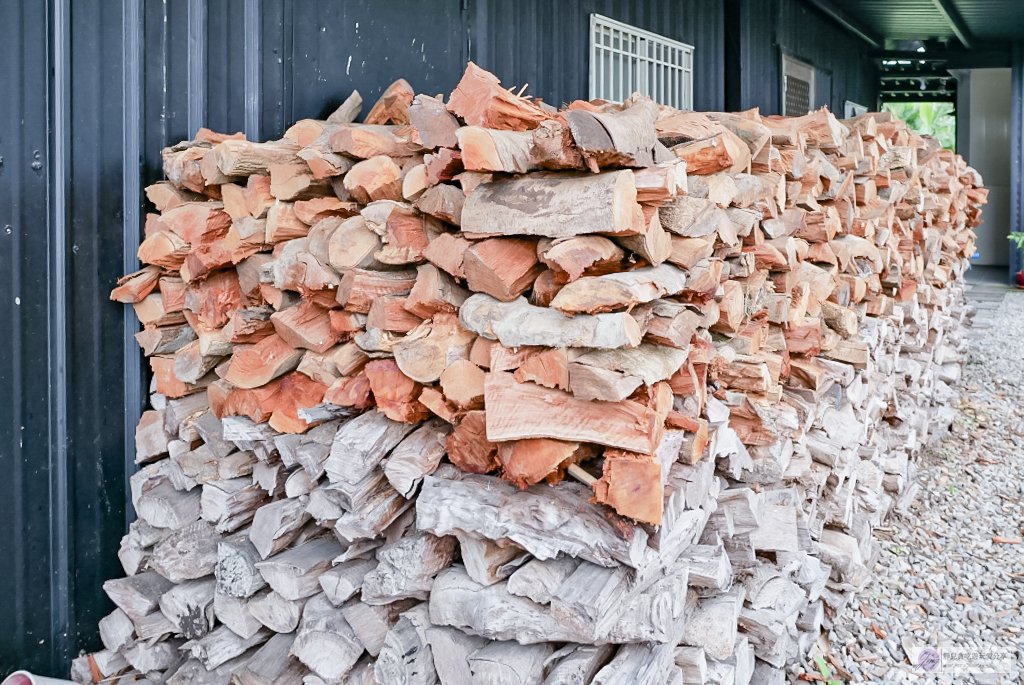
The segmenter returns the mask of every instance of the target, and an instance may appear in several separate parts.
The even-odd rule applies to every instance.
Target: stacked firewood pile
[[[866,581],[877,552],[871,530],[914,495],[914,456],[950,417],[961,339],[963,276],[987,191],[963,160],[883,113],[839,121],[825,109],[797,118],[675,111],[638,96],[622,105],[577,101],[560,110],[507,90],[472,63],[450,98],[416,95],[405,81],[395,82],[357,125],[362,100],[354,93],[327,121],[301,120],[281,140],[263,143],[207,132],[164,151],[165,180],[146,190],[154,206],[138,256],[148,266],[122,280],[112,298],[133,304],[144,329],[137,336],[153,370],[151,405],[138,427],[132,497],[138,516],[119,553],[127,575],[103,586],[117,608],[99,624],[105,650],[75,661],[77,682],[413,684],[778,683]]]

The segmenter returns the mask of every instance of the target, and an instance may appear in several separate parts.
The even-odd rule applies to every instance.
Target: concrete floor
[[[1003,284],[1009,286],[1010,280],[1009,267],[1004,265],[996,266],[971,266],[966,275],[966,280],[970,283]]]

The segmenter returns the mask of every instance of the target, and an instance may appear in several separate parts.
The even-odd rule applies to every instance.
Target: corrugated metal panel
[[[722,0],[568,0],[557,3],[535,0],[510,3],[499,0],[474,0],[471,59],[495,73],[508,85],[529,83],[528,91],[555,106],[575,99],[588,98],[589,14],[596,13],[694,46],[694,107],[698,110],[721,110],[724,106],[724,10]]]
[[[847,32],[816,10],[797,0],[730,0],[730,18],[736,28],[730,27],[738,36],[739,68],[731,70],[729,78],[739,80],[740,86],[731,90],[740,100],[730,102],[730,107],[745,109],[759,106],[763,114],[781,114],[781,55],[785,53],[810,64],[823,73],[818,79],[816,93],[817,105],[826,104],[842,117],[844,101],[849,99],[874,109],[877,96],[877,70],[866,53],[867,44]]]
[[[0,396],[0,473],[4,474],[0,494],[0,587],[0,673],[22,666],[42,673],[65,674],[68,659],[81,648],[97,648],[95,623],[110,607],[97,588],[120,568],[115,554],[124,526],[123,368],[121,310],[105,301],[105,293],[122,269],[121,198],[121,6],[100,0],[25,2],[0,0],[0,56],[6,68],[0,72],[0,89],[6,94],[0,107],[0,273],[6,275],[0,288]]]

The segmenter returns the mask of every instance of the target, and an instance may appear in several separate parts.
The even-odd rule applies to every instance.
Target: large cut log
[[[671,392],[664,383],[653,387],[649,406],[632,399],[616,403],[598,403],[578,399],[563,391],[545,388],[533,383],[518,383],[510,373],[489,373],[485,382],[485,404],[487,408],[487,439],[498,442],[534,438],[548,438],[576,442],[591,442],[651,455],[657,448],[664,433],[664,419],[671,406]]]
[[[550,306],[566,314],[588,313],[592,314],[630,308],[640,303],[646,303],[664,296],[678,294],[686,288],[686,273],[670,263],[659,266],[642,268],[632,271],[582,278],[564,286],[551,302]]]
[[[593,170],[607,166],[624,166],[651,167],[656,161],[656,149],[659,145],[654,126],[659,112],[658,107],[650,98],[639,98],[621,111],[607,114],[582,110],[569,110],[567,118],[574,141]]]
[[[460,322],[464,328],[491,339],[498,339],[507,349],[534,345],[556,347],[589,347],[613,349],[623,347],[634,347],[639,344],[641,337],[639,326],[633,317],[623,312],[570,316],[549,308],[530,305],[523,297],[505,304],[485,294],[476,294],[466,300],[460,310]]]
[[[323,594],[308,601],[304,608],[301,624],[291,648],[291,653],[300,661],[321,677],[328,681],[337,681],[348,673],[365,650],[340,609],[333,606]]]
[[[559,238],[589,233],[622,234],[643,233],[643,222],[637,223],[638,204],[632,171],[622,170],[594,175],[520,176],[482,184],[469,196],[462,210],[462,230],[468,234],[505,235],[532,235]]]
[[[578,483],[563,483],[555,489],[543,484],[532,486],[524,491],[509,483],[503,483],[492,478],[447,470],[425,478],[416,505],[418,528],[440,535],[459,533],[484,537],[493,540],[510,539],[541,560],[552,559],[563,553],[609,567],[622,563],[636,568],[645,560],[647,535],[639,528],[612,521],[601,506],[590,502],[591,489]]]

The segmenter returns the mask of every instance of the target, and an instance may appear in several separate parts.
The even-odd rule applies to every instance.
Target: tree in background
[[[956,141],[956,118],[953,113],[954,105],[948,102],[933,102],[918,103],[887,103],[883,105],[883,111],[887,111],[906,122],[909,128],[922,135],[930,135],[938,139],[943,148],[955,151]]]

